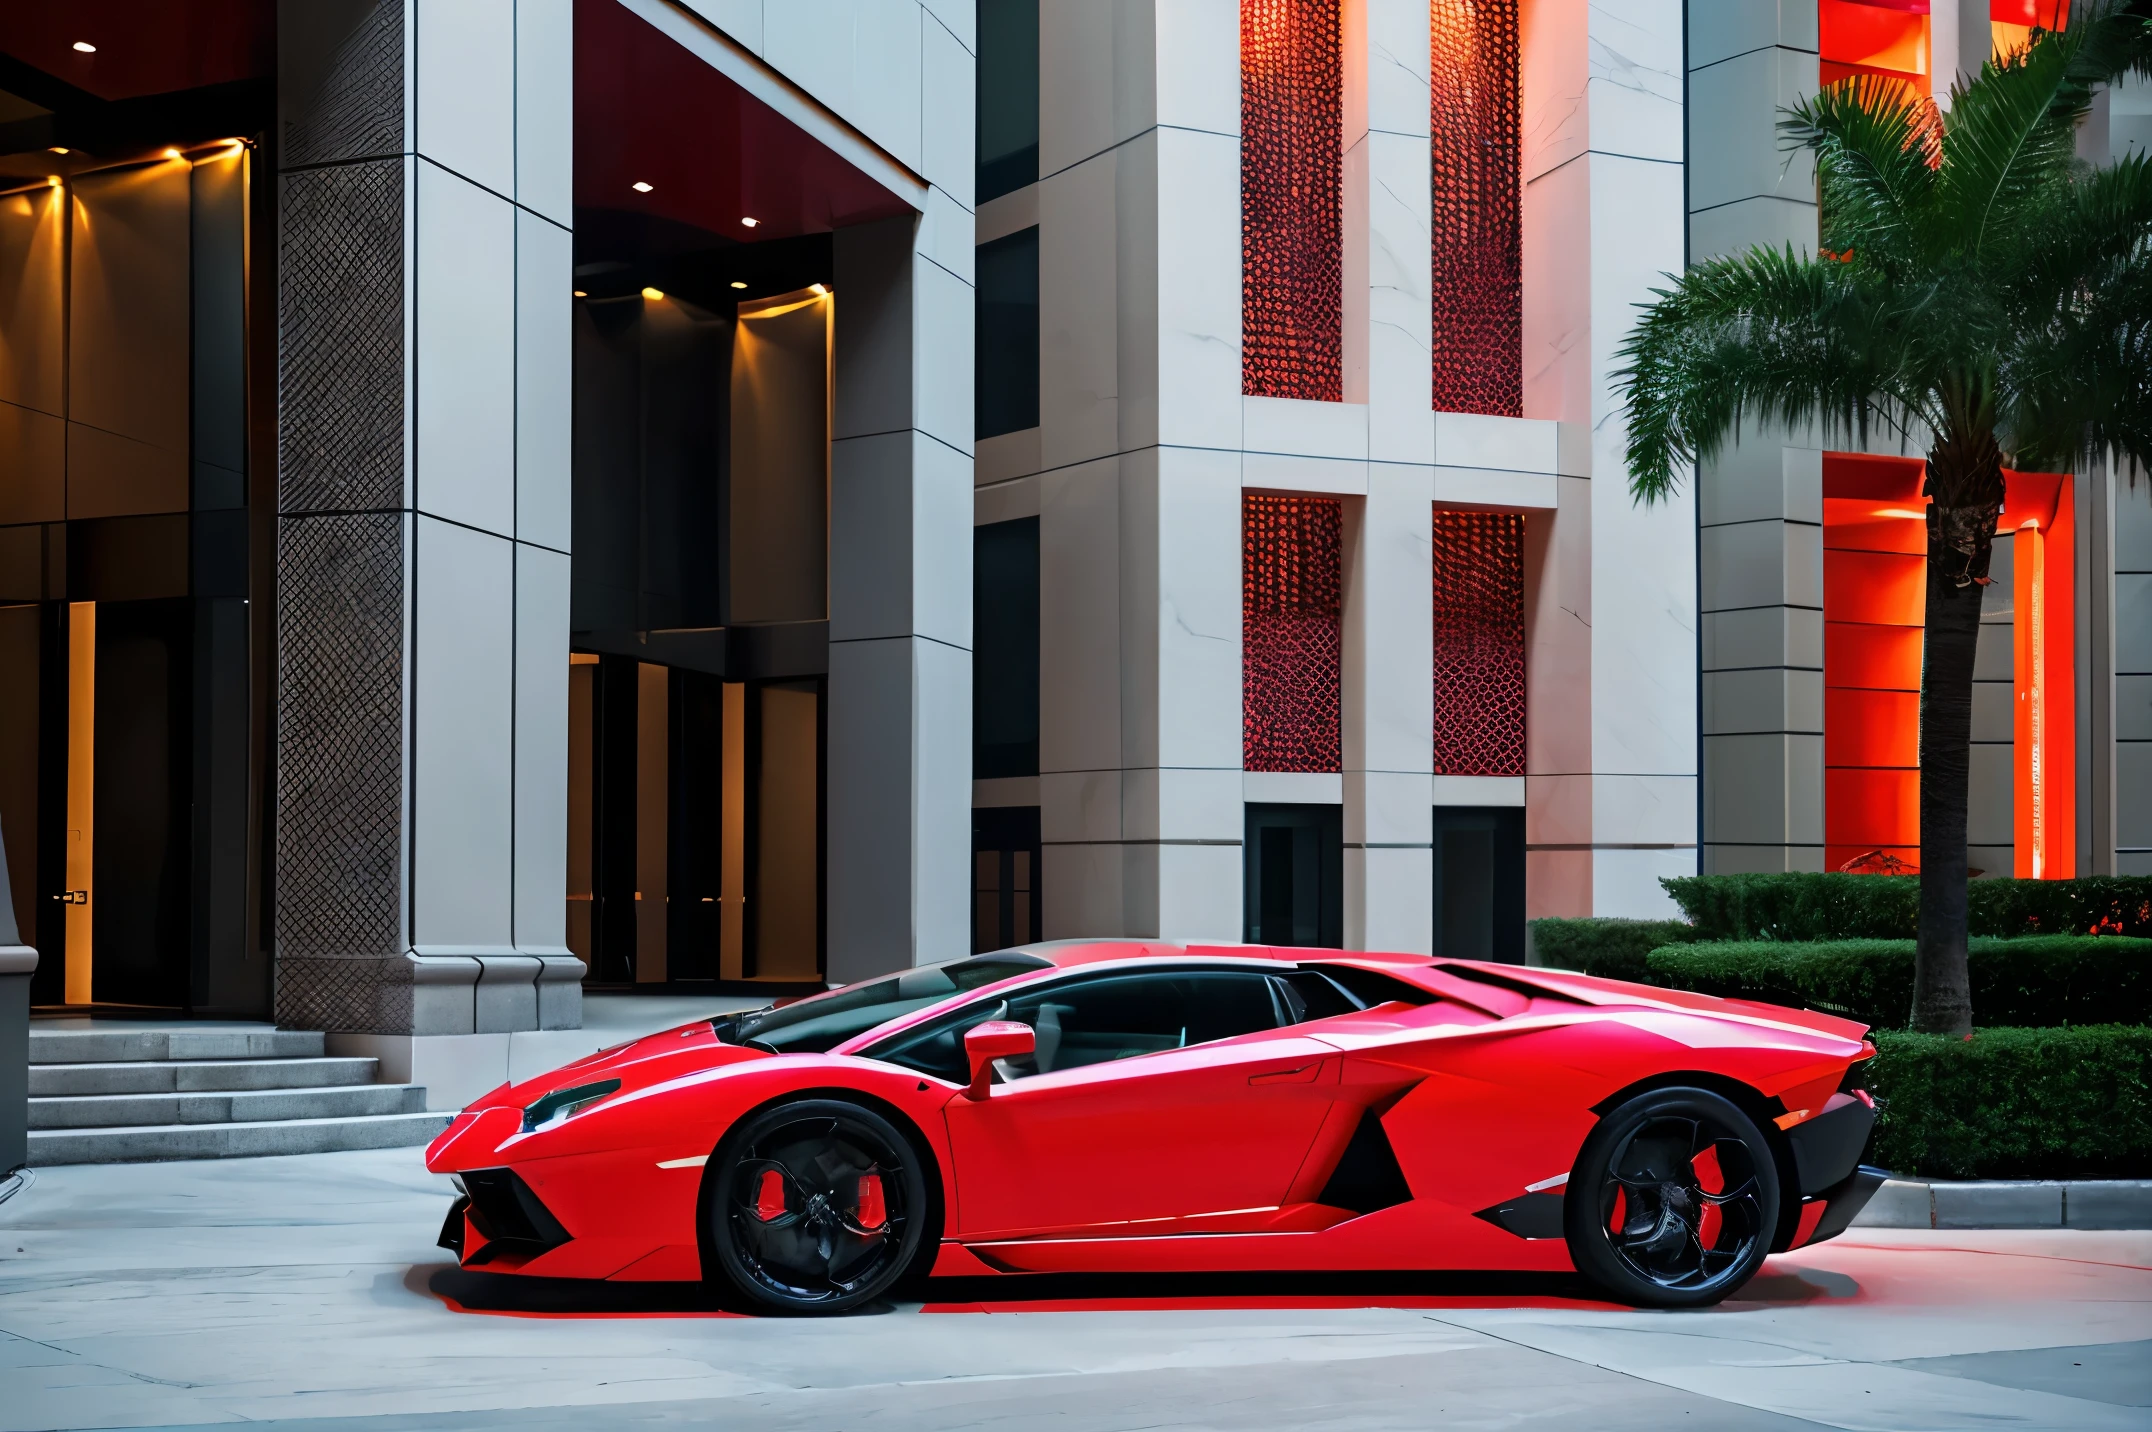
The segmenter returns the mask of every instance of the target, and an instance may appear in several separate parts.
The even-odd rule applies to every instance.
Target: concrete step
[[[29,1100],[29,1128],[43,1130],[327,1119],[423,1112],[426,1090],[418,1085],[358,1085],[341,1087],[277,1089],[255,1091],[104,1095],[81,1097],[34,1097]]]
[[[192,1125],[187,1124],[30,1131],[28,1161],[32,1166],[281,1155],[361,1149],[424,1146],[454,1117],[450,1112],[414,1112],[348,1118],[300,1119]]]
[[[325,1037],[321,1032],[283,1031],[266,1024],[178,1029],[151,1028],[41,1029],[33,1022],[29,1036],[29,1064],[55,1064],[303,1058],[319,1058],[325,1055]]]
[[[314,1088],[373,1083],[378,1062],[370,1057],[180,1061],[34,1064],[29,1071],[29,1095],[44,1097]]]

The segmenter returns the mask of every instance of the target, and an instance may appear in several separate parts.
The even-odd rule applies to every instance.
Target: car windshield
[[[920,966],[890,977],[854,984],[779,1007],[714,1018],[709,1022],[720,1041],[777,1052],[822,1052],[888,1021],[949,998],[1025,972],[1052,968],[1052,962],[1036,955],[1006,952]]]

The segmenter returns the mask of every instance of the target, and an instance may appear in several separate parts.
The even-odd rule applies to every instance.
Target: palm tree
[[[2111,452],[2142,467],[2152,461],[2152,164],[2142,154],[2096,170],[2075,157],[2076,131],[2099,85],[2152,63],[2152,3],[2078,2],[2064,31],[2042,33],[1953,92],[1948,114],[1889,78],[1857,75],[1786,111],[1780,126],[1790,148],[1814,152],[1820,182],[1822,254],[1764,249],[1696,264],[1649,304],[1623,350],[1632,495],[1647,504],[1668,495],[1691,462],[1711,459],[1745,423],[1811,426],[1866,447],[1872,432],[1927,447],[1927,584],[1919,721],[1921,853],[1914,1028],[1934,1032],[1968,1032],[1966,845],[1971,686],[1980,608],[2006,467],[2055,472]]]

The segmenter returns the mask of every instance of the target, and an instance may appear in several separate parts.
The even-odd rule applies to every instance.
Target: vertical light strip
[[[69,658],[66,815],[64,1000],[69,1004],[90,1004],[93,999],[92,960],[93,908],[89,902],[93,887],[94,853],[94,759],[96,604],[78,601],[69,605],[68,636]]]
[[[2020,619],[2029,621],[2028,642],[2028,760],[2030,776],[2031,877],[2035,879],[2045,878],[2047,837],[2046,746],[2045,533],[2038,527],[2026,528],[2030,540],[2019,545],[2029,557],[2029,611],[2020,613]]]

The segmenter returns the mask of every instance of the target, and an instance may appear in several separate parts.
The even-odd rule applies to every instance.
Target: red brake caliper
[[[786,1200],[783,1176],[776,1169],[766,1169],[760,1177],[755,1208],[756,1216],[767,1223],[781,1217],[786,1213]]]
[[[1697,1177],[1698,1185],[1703,1192],[1715,1195],[1724,1192],[1725,1179],[1717,1157],[1716,1144],[1705,1150],[1692,1161],[1692,1167]],[[1705,1203],[1702,1208],[1698,1228],[1698,1239],[1705,1250],[1714,1248],[1722,1223],[1722,1210],[1717,1204]]]
[[[1617,1186],[1607,1231],[1617,1236],[1621,1233],[1626,1209],[1625,1190]]]
[[[887,1217],[883,1185],[879,1174],[869,1173],[859,1177],[856,1194],[857,1222],[863,1229],[878,1229],[885,1223]]]

